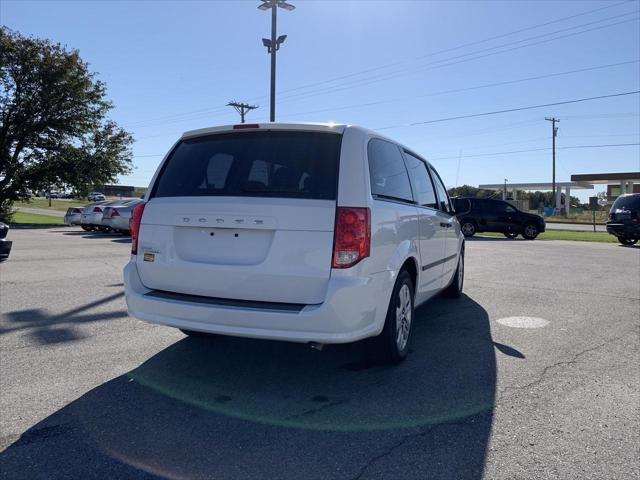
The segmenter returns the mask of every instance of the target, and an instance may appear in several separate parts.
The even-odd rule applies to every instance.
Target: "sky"
[[[430,159],[449,187],[461,184],[551,182],[551,125],[544,117],[560,118],[557,142],[557,180],[569,182],[571,174],[640,171],[640,96],[636,94],[496,114],[442,121],[448,118],[631,92],[640,90],[640,1],[387,1],[291,0],[295,11],[278,10],[278,34],[288,35],[278,54],[276,121],[348,123],[376,129]],[[146,187],[162,157],[185,130],[240,122],[238,114],[227,104],[231,99],[260,105],[246,116],[249,122],[269,121],[269,57],[260,39],[270,37],[270,13],[259,10],[257,0],[218,1],[56,1],[0,0],[0,23],[25,35],[50,39],[77,50],[106,85],[114,107],[109,116],[134,135],[134,173],[120,178],[120,184]],[[571,192],[585,200],[593,191]]]

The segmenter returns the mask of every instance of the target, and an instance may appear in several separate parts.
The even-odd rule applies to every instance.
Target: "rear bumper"
[[[64,219],[64,223],[68,225],[80,225],[81,223],[81,216],[80,214],[76,214],[74,215],[65,215]]]
[[[606,223],[606,229],[608,233],[615,236],[636,239],[640,239],[640,224],[624,223]]]
[[[377,335],[382,331],[395,276],[392,271],[383,272],[367,277],[332,276],[325,300],[322,304],[304,306],[300,311],[288,311],[265,308],[243,308],[232,306],[210,305],[146,295],[152,291],[142,284],[134,261],[127,264],[124,270],[125,295],[129,313],[136,318],[150,322],[190,330],[234,336],[290,341],[294,342],[347,343]]]
[[[123,230],[127,231],[130,229],[129,224],[129,218],[121,217],[111,217],[113,218],[103,219],[102,224],[111,228],[115,230]]]

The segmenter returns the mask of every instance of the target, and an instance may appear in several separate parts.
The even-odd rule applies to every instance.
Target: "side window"
[[[505,202],[498,201],[500,202],[491,202],[492,210],[496,213],[507,213],[511,214],[516,212],[516,209],[511,205]]]
[[[438,199],[439,210],[452,215],[452,210],[447,192],[445,187],[436,171],[431,167],[432,176],[436,188]]]
[[[455,213],[457,214],[466,213],[472,210],[472,206],[471,201],[467,199],[457,198],[454,202]]]
[[[368,148],[368,156],[371,190],[373,196],[377,195],[385,198],[413,202],[413,197],[406,168],[399,148],[395,144],[375,138],[369,141]]]
[[[209,159],[206,171],[206,178],[200,188],[207,189],[211,188],[218,189],[222,189],[225,187],[228,174],[232,163],[234,159],[233,156],[223,153],[219,153],[214,155]]]
[[[416,201],[419,205],[436,209],[438,208],[435,192],[425,162],[411,154],[405,151],[405,157],[410,179],[413,187],[414,196]]]
[[[503,213],[504,209],[500,208],[499,202],[496,201],[486,200],[482,203],[484,203],[483,208],[484,213],[495,214]]]

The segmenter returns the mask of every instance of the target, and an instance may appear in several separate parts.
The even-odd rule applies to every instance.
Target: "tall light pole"
[[[270,94],[270,121],[275,123],[275,100],[276,78],[276,51],[279,50],[280,46],[286,39],[286,34],[276,37],[277,25],[277,8],[282,8],[288,11],[292,11],[296,7],[283,0],[261,0],[262,4],[258,8],[264,11],[271,10],[271,39],[262,39],[263,45],[267,48],[268,52],[271,56],[271,71]]]
[[[552,122],[552,190],[553,188],[552,197],[552,205],[554,208],[554,210],[559,207],[557,200],[556,187],[556,138],[558,130],[558,127],[556,127],[556,123],[560,121],[560,120],[554,117],[546,117],[545,120]]]

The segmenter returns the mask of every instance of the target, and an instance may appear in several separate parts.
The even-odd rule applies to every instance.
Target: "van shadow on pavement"
[[[156,354],[134,370],[94,388],[25,432],[0,455],[0,472],[7,478],[252,478],[330,479],[337,478],[421,478],[481,479],[491,427],[496,383],[495,354],[486,311],[466,295],[459,300],[436,299],[417,310],[412,350],[406,361],[397,367],[375,366],[365,360],[363,343],[328,347],[320,353],[304,345],[224,337],[185,338]]]

